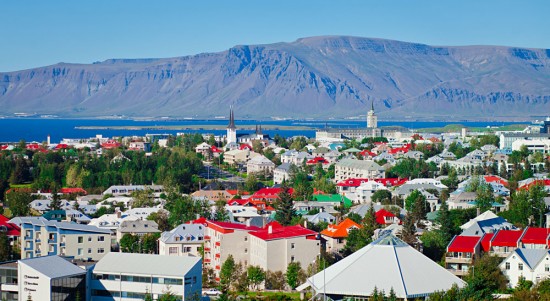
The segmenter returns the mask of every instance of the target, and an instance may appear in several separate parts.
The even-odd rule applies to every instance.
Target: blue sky
[[[233,45],[290,42],[302,37],[324,35],[347,35],[393,39],[435,45],[498,45],[541,48],[550,48],[550,1],[466,0],[449,1],[395,0],[354,0],[332,1],[286,0],[268,1],[252,0],[242,1],[236,0],[214,1],[200,0],[156,1],[118,1],[110,0],[74,1],[3,1],[0,5],[0,17],[2,29],[0,48],[0,72],[17,70],[53,64],[58,62],[87,63],[113,58],[135,58],[168,57],[226,50]]]

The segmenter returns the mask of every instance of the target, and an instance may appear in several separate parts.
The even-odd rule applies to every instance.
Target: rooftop
[[[40,273],[51,279],[71,276],[76,275],[84,274],[87,272],[85,270],[62,258],[58,256],[54,255],[52,256],[47,256],[25,259],[19,261],[20,264],[26,265]]]
[[[193,267],[201,262],[201,258],[192,256],[168,256],[152,254],[122,253],[114,252],[109,252],[97,263],[94,269],[94,273],[116,273],[140,275],[158,275],[176,277],[183,277]]]
[[[455,236],[448,246],[447,249],[448,252],[464,252],[473,253],[475,252],[475,248],[481,241],[481,237],[477,236]]]

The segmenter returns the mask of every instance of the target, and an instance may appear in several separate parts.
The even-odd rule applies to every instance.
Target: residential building
[[[290,163],[295,165],[300,166],[305,162],[309,160],[314,158],[314,156],[306,152],[293,150],[288,150],[290,151],[287,151],[281,155],[281,162],[284,163]]]
[[[113,185],[106,190],[101,194],[105,195],[110,194],[114,196],[123,195],[129,195],[136,191],[151,190],[152,193],[157,194],[164,192],[164,187],[161,185]]]
[[[499,267],[503,273],[508,279],[508,287],[512,288],[516,287],[521,278],[524,278],[525,280],[532,281],[535,285],[539,282],[550,277],[550,254],[548,249],[534,249],[518,248],[513,251],[500,263]]]
[[[18,271],[18,265],[17,261],[9,261],[0,263],[0,299],[7,301],[18,301],[19,299]]]
[[[385,178],[385,170],[380,166],[373,161],[360,160],[350,159],[343,159],[335,164],[335,180],[337,182],[352,178]]]
[[[222,200],[225,201],[229,200],[233,198],[233,195],[231,194],[226,190],[198,190],[191,194],[191,197],[196,198],[204,198],[210,201],[215,202]]]
[[[20,227],[16,224],[12,223],[7,217],[2,214],[0,214],[0,231],[5,233],[8,238],[9,241],[12,246],[18,242],[20,238],[21,234],[21,232]],[[1,295],[0,298],[1,300]]]
[[[110,239],[111,231],[93,226],[64,222],[48,221],[44,219],[30,218],[21,218],[21,258],[24,259],[52,255],[71,256],[77,259],[87,259],[98,260],[111,251],[111,243]]]
[[[371,203],[371,198],[374,193],[379,190],[389,190],[384,184],[373,181],[368,181],[363,183],[357,187],[355,193],[350,193],[346,195],[355,203]]]
[[[136,220],[134,221],[123,221],[117,229],[117,240],[119,243],[123,236],[127,234],[141,236],[148,234],[160,233],[160,230],[158,229],[158,225],[155,221],[147,220]]]
[[[492,236],[488,242],[488,246],[489,254],[501,257],[507,257],[514,250],[519,247],[520,241],[523,231],[521,230],[499,230]]]
[[[262,154],[251,159],[247,162],[247,174],[258,174],[266,176],[271,176],[275,167],[275,164],[270,160],[264,156]]]
[[[524,133],[517,132],[513,133],[501,133],[499,141],[500,145],[499,146],[500,149],[512,149],[513,143],[518,140],[539,140],[541,141],[550,140],[550,133]]]
[[[314,224],[324,223],[331,224],[335,222],[337,218],[333,215],[327,212],[322,211],[322,212],[317,213],[312,215],[302,215],[303,218],[307,220],[307,222]]]
[[[205,230],[205,225],[192,223],[190,224],[182,224],[171,230],[172,231],[163,232],[158,240],[159,244],[159,255],[181,256],[190,255],[199,257],[202,255],[199,250],[204,242]]]
[[[284,181],[290,179],[290,171],[292,164],[290,163],[282,163],[282,164],[275,168],[274,167],[273,174],[273,178],[274,184],[280,184]]]
[[[87,300],[86,283],[86,279],[87,271],[58,256],[46,256],[42,257],[23,259],[18,261],[18,274],[19,300],[48,301],[77,300]]]
[[[481,243],[482,237],[478,236],[466,236],[460,235],[453,238],[447,247],[445,259],[445,268],[455,275],[461,277],[466,276],[473,265],[475,260],[481,256],[481,250],[482,252]]]
[[[550,228],[545,228],[527,227],[521,237],[520,242],[520,247],[530,249],[548,249],[550,244]]]
[[[234,149],[236,150],[231,150],[224,153],[223,158],[224,156],[224,162],[230,165],[246,164],[249,160],[255,157],[260,156],[262,156],[260,154],[255,152],[248,149],[241,150],[239,149]]]
[[[341,222],[337,225],[331,224],[324,230],[321,233],[322,237],[326,240],[326,251],[336,253],[340,251],[344,248],[349,232],[355,229],[356,230],[363,227],[352,220],[347,218]]]
[[[89,284],[91,292],[91,301],[113,300],[117,301],[130,300],[144,300],[149,293],[154,301],[162,295],[169,291],[176,296],[176,300],[199,300],[202,288],[202,262],[200,257],[190,256],[169,256],[149,254],[121,253],[113,252],[108,254],[96,264],[92,271],[92,276]]]
[[[273,221],[264,229],[249,232],[250,236],[250,259],[249,264],[260,267],[266,271],[280,271],[285,272],[289,264],[293,262],[300,262],[302,267],[306,267],[317,258],[320,253],[320,243],[317,237],[317,232],[299,226],[289,226],[285,227]]]
[[[491,211],[489,210],[472,219],[459,227],[464,231],[460,234],[463,236],[482,236],[487,233],[494,233],[501,229],[508,230],[517,229],[514,225],[510,223],[503,218],[496,215]]]
[[[375,212],[375,216],[376,222],[380,225],[385,226],[393,224],[400,224],[401,220],[392,213],[384,209],[381,209]]]

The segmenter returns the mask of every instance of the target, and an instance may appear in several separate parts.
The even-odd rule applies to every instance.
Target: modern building
[[[199,300],[202,288],[202,261],[200,257],[190,256],[168,256],[148,254],[140,254],[111,252],[101,259],[92,270],[92,276],[90,281],[91,301],[117,300],[116,301],[144,300],[147,294],[150,294],[153,300],[157,300],[161,295],[170,292],[175,295],[177,300]]]
[[[18,269],[18,261],[9,261],[0,263],[0,299],[7,301],[19,301]]]
[[[110,230],[97,228],[99,227],[66,222],[48,221],[42,218],[20,218],[21,222],[21,258],[24,259],[52,255],[71,256],[77,259],[86,259],[99,260],[111,250]]]
[[[164,192],[164,186],[162,185],[115,185],[110,187],[101,194],[105,195],[110,194],[114,196],[123,195],[129,195],[136,191],[150,190],[152,193],[157,194]]]
[[[42,257],[25,259],[18,261],[18,274],[19,300],[48,301],[87,300],[86,281],[87,271],[84,269],[58,256],[46,256]]]
[[[373,161],[362,160],[348,159],[343,159],[335,164],[335,181],[338,182],[348,179],[353,178],[366,178],[370,179],[383,178],[385,177],[385,169]]]
[[[169,231],[163,232],[158,240],[159,244],[159,255],[184,256],[190,255],[197,256],[201,256],[200,249],[204,241],[205,226],[202,224],[182,224]]]
[[[393,235],[388,235],[380,238],[352,254],[311,277],[303,284],[296,289],[302,293],[312,287],[316,296],[323,295],[333,300],[351,299],[367,300],[372,294],[375,289],[388,293],[393,290],[397,298],[406,300],[427,297],[437,291],[446,291],[455,285],[460,288],[464,287],[466,283],[421,253]]]

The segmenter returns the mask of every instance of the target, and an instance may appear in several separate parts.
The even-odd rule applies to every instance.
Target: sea
[[[224,129],[229,121],[223,119],[211,120],[201,120],[197,119],[187,120],[144,120],[122,119],[70,119],[48,118],[0,118],[0,143],[15,142],[22,140],[29,142],[45,142],[49,134],[53,143],[57,143],[64,138],[89,138],[98,135],[105,137],[136,136],[143,136],[147,134],[171,134],[195,132],[203,134],[225,135],[225,130],[198,129],[194,130],[139,129],[135,130],[129,129],[80,129],[79,127],[93,126],[102,127],[122,127],[139,126],[143,127],[160,126],[197,126],[201,125],[214,126]],[[366,120],[236,120],[237,127],[242,126],[247,126],[252,128],[256,125],[285,126],[305,126],[313,129],[300,129],[262,130],[272,137],[276,134],[286,137],[299,136],[314,137],[316,129],[328,127],[335,128],[366,127]],[[441,127],[450,124],[461,124],[467,127],[478,127],[499,126],[513,124],[513,122],[441,122],[409,121],[405,122],[393,121],[379,121],[377,126],[400,126],[411,129]],[[254,130],[246,131],[242,130],[237,133],[250,133]]]

